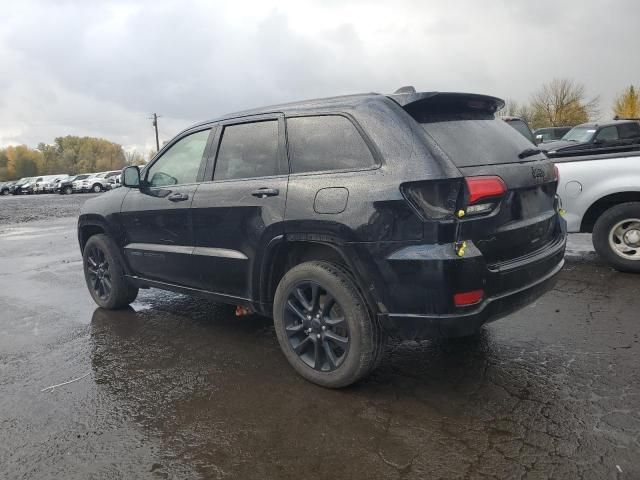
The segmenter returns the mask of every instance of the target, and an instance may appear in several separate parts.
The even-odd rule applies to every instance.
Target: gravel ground
[[[82,204],[87,200],[102,194],[74,194],[70,195],[48,194],[36,195],[0,196],[0,225],[12,223],[20,223],[29,222],[37,220],[78,216]]]

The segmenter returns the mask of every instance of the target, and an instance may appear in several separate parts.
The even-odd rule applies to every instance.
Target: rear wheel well
[[[86,225],[81,227],[80,234],[81,232],[80,238],[81,250],[83,251],[86,244],[90,237],[99,234],[104,234],[105,230],[101,226],[97,225]]]
[[[327,244],[302,241],[296,241],[292,242],[285,242],[280,245],[269,262],[271,269],[269,274],[266,279],[266,287],[263,291],[265,295],[265,301],[272,304],[277,287],[285,273],[295,266],[302,263],[310,261],[325,261],[340,265],[350,271],[350,269],[340,252],[335,248]]]
[[[623,203],[640,201],[640,192],[621,192],[609,195],[608,195],[600,199],[590,206],[584,215],[581,224],[580,231],[584,233],[592,233],[595,224],[597,220],[605,211],[614,206]]]

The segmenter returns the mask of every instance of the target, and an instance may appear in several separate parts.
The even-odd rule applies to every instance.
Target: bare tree
[[[554,79],[549,83],[542,86],[531,98],[532,117],[531,122],[534,128],[549,126],[571,126],[586,122],[598,115],[599,96],[587,100],[585,86],[570,79]]]

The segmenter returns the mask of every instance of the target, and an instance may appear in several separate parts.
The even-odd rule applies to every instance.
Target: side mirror
[[[140,188],[140,171],[138,166],[127,166],[123,171],[121,175],[121,184],[126,187],[133,188]]]
[[[542,143],[543,141],[543,135],[541,134],[539,134],[535,136],[536,144]]]

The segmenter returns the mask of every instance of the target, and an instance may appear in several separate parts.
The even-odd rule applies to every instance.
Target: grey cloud
[[[362,91],[391,91],[401,85],[413,84],[422,89],[475,91],[524,100],[543,82],[564,75],[585,83],[590,95],[601,94],[603,115],[608,115],[612,96],[627,84],[640,82],[640,58],[634,55],[640,3],[633,0],[591,2],[511,1],[398,2],[390,9],[388,2],[339,2],[280,4],[245,22],[230,18],[227,10],[216,3],[171,1],[139,2],[121,0],[116,2],[25,2],[8,12],[0,28],[0,64],[4,71],[0,78],[0,144],[50,142],[54,136],[68,133],[101,135],[129,146],[150,147],[154,141],[147,115],[154,110],[162,114],[161,133],[165,139],[190,123],[239,109],[291,100]],[[326,15],[304,29],[290,6],[306,5]],[[362,20],[344,9],[363,14]]]

